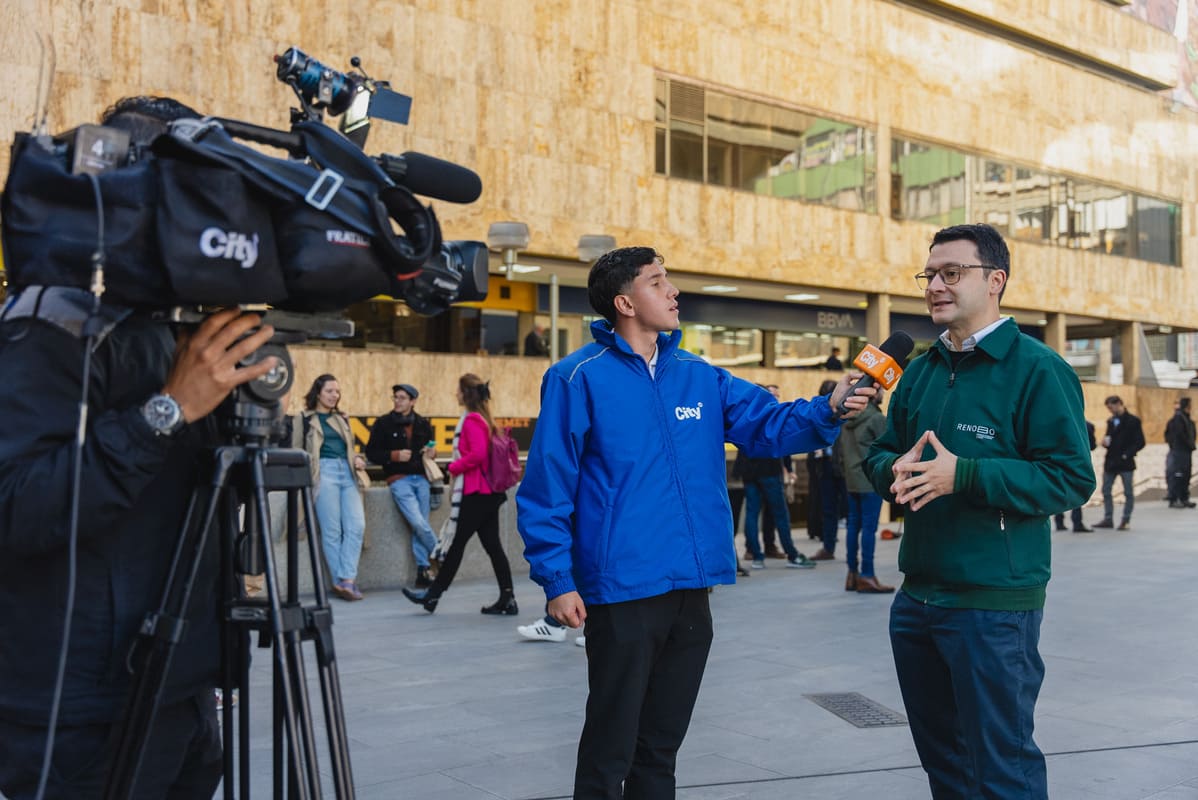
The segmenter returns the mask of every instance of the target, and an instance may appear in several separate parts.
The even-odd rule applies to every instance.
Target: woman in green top
[[[314,381],[305,399],[306,410],[301,414],[304,447],[312,461],[315,505],[323,549],[335,593],[346,600],[360,600],[363,596],[356,584],[357,569],[364,536],[365,521],[363,505],[354,469],[365,468],[365,459],[354,451],[353,438],[346,415],[338,409],[341,394],[338,382],[332,374],[323,374]]]

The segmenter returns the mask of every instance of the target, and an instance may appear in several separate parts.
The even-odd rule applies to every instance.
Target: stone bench
[[[364,506],[366,522],[366,542],[359,561],[358,584],[365,594],[373,590],[394,590],[404,586],[411,587],[415,578],[416,566],[411,546],[411,529],[396,507],[388,488],[384,486],[373,486],[364,493]],[[514,488],[508,491],[508,500],[500,508],[500,539],[511,565],[516,584],[526,582],[527,566],[523,556],[523,543],[516,529],[515,492]],[[494,576],[490,561],[477,537],[473,536],[468,544],[455,580]],[[312,591],[311,573],[307,567],[306,542],[301,540],[300,592]],[[277,534],[282,530],[284,495],[275,493],[271,498],[272,516]],[[441,507],[430,514],[430,522],[434,533],[438,533],[450,510],[448,492]],[[285,546],[279,541],[274,548],[279,572],[284,572]]]

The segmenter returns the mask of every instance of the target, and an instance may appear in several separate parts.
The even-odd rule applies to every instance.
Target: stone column
[[[1142,369],[1140,354],[1140,322],[1124,322],[1120,326],[1120,345],[1123,370],[1122,384],[1134,386],[1139,385]]]
[[[867,295],[868,305],[866,309],[866,337],[868,342],[877,346],[886,340],[891,334],[890,316],[891,312],[891,298],[889,294],[881,293],[872,293]],[[848,354],[846,360],[852,360],[853,355]]]
[[[1064,356],[1067,342],[1066,331],[1066,315],[1062,313],[1046,313],[1047,324],[1044,328],[1044,342],[1058,354]]]

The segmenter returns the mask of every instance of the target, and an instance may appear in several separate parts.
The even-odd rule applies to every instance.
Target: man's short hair
[[[610,251],[599,258],[591,268],[588,278],[588,298],[593,309],[614,325],[617,316],[614,305],[614,300],[616,296],[626,291],[644,266],[661,260],[661,256],[652,247],[625,247]]]
[[[1107,397],[1104,401],[1104,405],[1109,406],[1113,404],[1118,404],[1122,405],[1123,403],[1121,399],[1118,395],[1112,395]]]
[[[166,132],[168,123],[179,119],[190,118],[201,118],[201,114],[173,98],[154,96],[133,96],[120,99],[106,110],[102,117],[102,124],[129,132],[133,143],[139,145],[147,145],[160,135]]]
[[[960,240],[968,240],[976,245],[981,263],[991,266],[1006,273],[1008,281],[1010,276],[1010,257],[1007,245],[1001,234],[993,227],[984,223],[952,225],[935,233],[929,249],[943,243]],[[999,297],[1000,301],[1006,287],[1005,283]]]
[[[1178,399],[1179,405],[1182,410],[1188,411],[1191,407],[1191,400],[1188,396],[1184,396]]]

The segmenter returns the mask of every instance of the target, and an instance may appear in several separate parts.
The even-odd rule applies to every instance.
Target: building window
[[[1061,175],[1056,175],[939,146],[896,137],[891,141],[892,216],[942,226],[973,222],[987,222],[1011,238],[1180,266],[1180,204],[1135,194],[1121,188]]]
[[[658,174],[753,192],[854,210],[876,212],[875,131],[854,124],[820,117],[782,106],[750,99],[667,78],[657,78],[655,96],[655,168]]]
[[[966,162],[964,154],[944,148],[895,138],[892,142],[892,197],[892,215],[897,219],[914,220],[943,227],[966,222]]]

